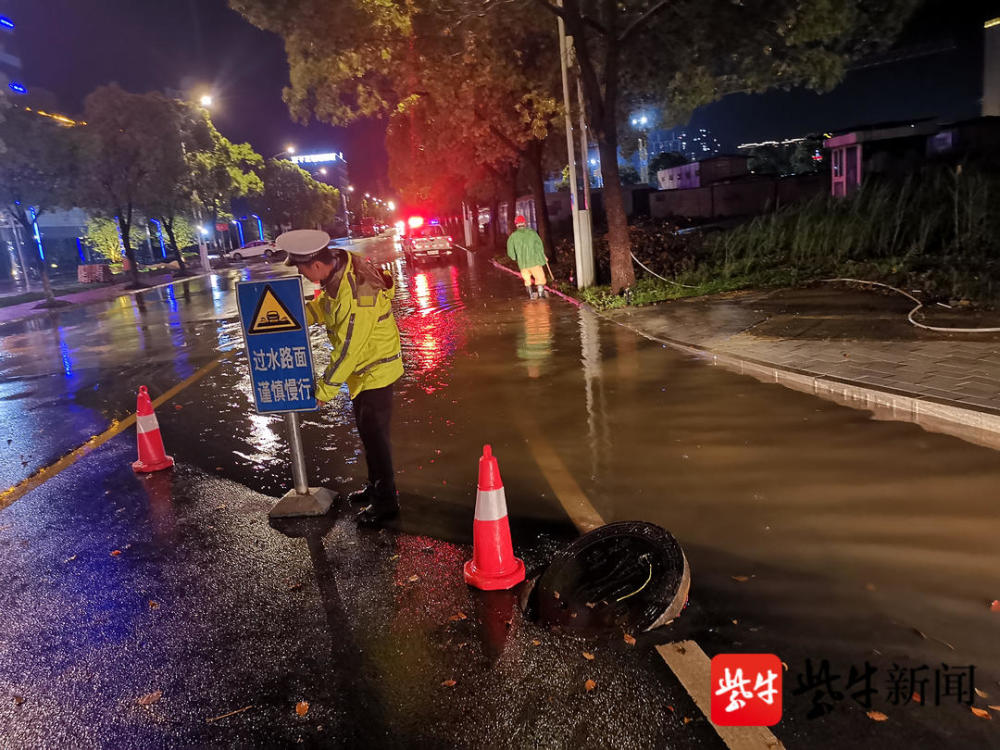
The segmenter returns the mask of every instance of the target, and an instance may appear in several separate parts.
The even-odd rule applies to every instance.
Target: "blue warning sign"
[[[317,405],[313,391],[314,376],[301,277],[297,276],[261,282],[237,282],[238,304],[257,413],[273,413],[316,410]]]

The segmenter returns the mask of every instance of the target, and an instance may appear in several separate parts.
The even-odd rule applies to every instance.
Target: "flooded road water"
[[[798,673],[805,659],[828,659],[842,672],[867,660],[880,669],[880,687],[892,665],[973,664],[984,691],[1000,694],[1000,658],[995,643],[1000,618],[986,604],[1000,595],[1000,521],[996,508],[1000,453],[907,424],[872,420],[868,414],[726,372],[685,357],[558,299],[529,301],[517,279],[497,271],[482,257],[410,269],[387,240],[362,245],[397,278],[397,311],[407,373],[397,388],[393,443],[404,512],[396,528],[451,541],[470,542],[477,459],[484,442],[498,455],[517,545],[528,546],[539,533],[573,534],[566,510],[581,492],[605,522],[640,518],[668,528],[684,546],[692,569],[691,605],[668,636],[696,638],[709,651],[774,651]],[[87,307],[0,330],[0,482],[13,485],[133,410],[136,387],[145,382],[156,396],[221,355],[222,365],[171,400],[158,413],[168,450],[177,459],[278,497],[291,485],[282,420],[254,414],[235,316],[233,279],[218,276],[97,307]],[[350,492],[366,474],[347,396],[302,420],[311,481]],[[908,718],[913,737],[939,737],[949,723],[944,707]],[[805,710],[788,707],[788,721],[804,723]],[[260,265],[252,278],[285,271]],[[317,348],[325,352],[325,334],[316,331]]]

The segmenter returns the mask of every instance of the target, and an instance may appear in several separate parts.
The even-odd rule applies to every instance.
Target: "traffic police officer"
[[[399,509],[391,454],[390,433],[393,385],[403,374],[399,331],[390,305],[395,293],[392,277],[343,249],[329,246],[330,236],[320,230],[294,230],[280,235],[276,241],[277,248],[286,252],[286,265],[293,266],[305,277],[323,289],[319,297],[306,303],[308,324],[325,324],[332,348],[330,364],[316,381],[315,396],[322,405],[336,397],[342,383],[347,383],[368,469],[368,484],[362,489],[351,493],[349,500],[364,505],[357,518],[360,525],[373,526],[398,514]]]

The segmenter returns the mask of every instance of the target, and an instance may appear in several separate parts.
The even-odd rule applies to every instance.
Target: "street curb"
[[[141,289],[121,290],[116,294],[103,299],[80,302],[71,302],[67,305],[56,308],[39,310],[23,316],[6,320],[0,320],[0,328],[6,325],[44,317],[74,308],[106,303],[122,297],[132,296],[176,284],[183,283],[208,276],[229,274],[240,272],[235,269],[220,269],[215,271],[175,279],[171,281],[146,287]]]
[[[856,409],[872,411],[877,418],[912,423],[930,431],[945,433],[989,448],[1000,449],[1000,412],[987,409],[975,409],[944,400],[937,400],[902,390],[869,387],[852,380],[779,365],[747,357],[742,357],[669,337],[654,335],[632,324],[607,315],[556,290],[550,290],[577,306],[587,308],[603,319],[628,329],[643,337],[738,374],[753,377],[761,382],[776,384]],[[491,259],[493,266],[518,277],[516,272]]]

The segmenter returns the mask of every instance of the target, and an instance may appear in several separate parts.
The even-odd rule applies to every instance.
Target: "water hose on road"
[[[635,255],[634,253],[631,253],[632,260],[647,272],[656,277],[662,280],[680,287],[692,289],[697,288],[697,287],[691,285],[687,285],[664,277],[656,273],[643,264]]]
[[[930,326],[919,322],[914,319],[915,314],[924,307],[924,303],[913,295],[900,289],[884,283],[850,278],[821,279],[822,283],[834,283],[841,282],[861,284],[880,287],[891,290],[904,296],[916,303],[916,307],[911,310],[907,316],[908,321],[916,327],[929,331],[947,333],[1000,333],[1000,327],[984,328],[958,328]]]

